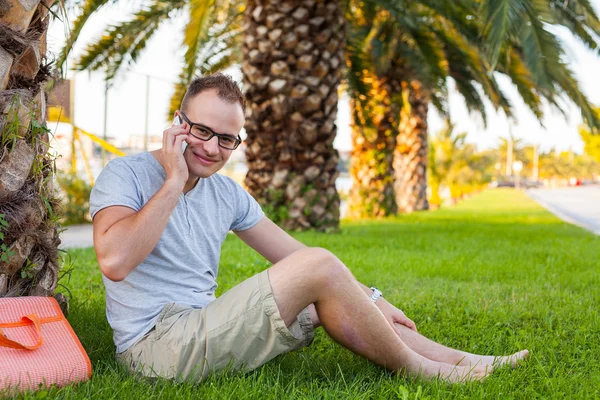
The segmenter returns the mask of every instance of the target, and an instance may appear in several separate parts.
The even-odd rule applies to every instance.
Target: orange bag
[[[16,298],[0,298],[0,393],[8,389],[21,391],[38,389],[40,385],[47,386],[54,384],[62,386],[75,382],[87,380],[91,375],[91,363],[79,340],[61,310],[56,300],[51,297],[20,297]]]

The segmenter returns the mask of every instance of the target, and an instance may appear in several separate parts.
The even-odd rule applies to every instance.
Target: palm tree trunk
[[[57,248],[60,242],[56,214],[57,200],[53,188],[53,159],[47,154],[49,138],[45,127],[46,115],[46,99],[43,88],[50,76],[50,70],[44,59],[46,51],[46,33],[48,25],[48,9],[55,0],[36,1],[26,0],[0,0],[0,211],[0,245],[0,297],[33,295],[42,296],[53,295],[57,286],[59,265]],[[66,307],[66,300],[61,294],[58,300]]]
[[[402,108],[399,130],[393,163],[395,172],[395,194],[399,212],[406,213],[428,209],[427,190],[428,127],[427,123],[428,105],[428,96],[419,81],[402,82],[403,91],[408,94],[408,103]]]
[[[352,138],[353,148],[351,156],[351,174],[353,183],[348,202],[348,218],[376,218],[396,215],[397,209],[394,191],[394,180],[393,161],[399,115],[399,103],[392,100],[391,93],[401,93],[401,86],[395,87],[390,86],[397,82],[386,78],[378,78],[369,74],[363,76],[364,85],[371,88],[363,102],[353,98],[351,102],[352,116]]]
[[[340,199],[335,187],[339,157],[333,146],[336,130],[335,121],[337,113],[338,86],[343,76],[343,58],[345,22],[340,5],[336,1],[312,0],[297,2],[267,1],[248,1],[246,12],[246,35],[243,48],[244,60],[242,67],[248,103],[246,127],[246,157],[249,170],[245,182],[250,192],[261,204],[270,217],[287,229],[299,230],[306,229],[329,230],[338,228]]]

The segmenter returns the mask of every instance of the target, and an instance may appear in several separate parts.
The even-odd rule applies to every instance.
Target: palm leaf
[[[558,70],[553,70],[549,71],[550,77],[560,88],[564,94],[580,108],[583,120],[590,126],[596,128],[600,127],[600,120],[586,96],[582,92],[578,83],[574,77],[572,72],[565,63],[561,63],[561,68]]]
[[[541,121],[543,117],[543,112],[541,106],[541,100],[537,90],[536,85],[530,71],[524,63],[522,59],[516,51],[512,51],[510,54],[510,61],[508,65],[506,73],[511,78],[524,102],[537,118]]]
[[[170,99],[169,108],[167,119],[168,120],[174,116],[175,111],[179,109],[184,96],[188,85],[188,81],[183,73],[179,77],[179,81],[175,85],[174,92]]]
[[[481,13],[483,20],[483,34],[486,43],[492,70],[496,65],[503,45],[506,41],[506,38],[514,34],[516,27],[523,23],[523,17],[524,11],[527,6],[528,0],[483,0],[481,4]]]
[[[562,25],[566,27],[589,48],[597,51],[600,47],[600,22],[596,13],[588,0],[568,1],[552,0],[550,5],[553,12],[553,16],[552,23]]]
[[[68,56],[79,37],[81,30],[90,17],[103,6],[109,2],[115,0],[85,0],[78,8],[80,9],[80,13],[76,18],[67,36],[66,45],[62,48],[55,65],[62,71]]]
[[[201,18],[208,18],[208,22],[204,24],[205,29],[202,33],[194,30],[185,31],[188,39],[184,38],[184,45],[193,44],[193,52],[188,48],[179,78],[170,101],[168,115],[171,116],[179,108],[187,87],[196,74],[209,74],[219,71],[237,63],[241,63],[241,43],[243,30],[242,25],[243,12],[244,8],[237,3],[233,3],[226,10],[215,4],[212,5],[222,11],[221,16],[215,15],[215,9],[208,10],[209,14]],[[201,17],[206,10],[190,10],[190,14]],[[194,23],[196,29],[201,29],[201,24]],[[193,59],[186,59],[194,55]],[[195,37],[197,41],[191,39]]]
[[[184,38],[183,42],[184,46],[187,50],[184,56],[184,64],[185,78],[190,82],[196,69],[196,62],[198,54],[203,45],[209,38],[207,34],[209,21],[215,4],[214,0],[189,0],[189,19],[184,32]]]
[[[96,42],[89,46],[75,65],[78,70],[87,69],[91,70],[106,69],[106,79],[110,82],[121,68],[124,62],[128,65],[135,62],[149,39],[155,34],[161,23],[167,20],[173,12],[185,6],[185,1],[181,0],[166,2],[159,0],[154,0],[150,6],[137,12],[131,20],[108,28],[104,35]]]

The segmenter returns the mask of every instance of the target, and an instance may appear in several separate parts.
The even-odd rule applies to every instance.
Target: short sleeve
[[[137,180],[132,170],[123,159],[117,158],[108,163],[99,176],[92,190],[90,197],[90,214],[93,220],[96,213],[105,208],[112,206],[125,206],[133,209],[139,211],[143,205],[139,190],[137,188]]]
[[[234,189],[236,193],[236,207],[234,220],[229,230],[238,231],[243,231],[251,228],[257,224],[264,216],[264,213],[257,201],[245,190],[238,184],[234,182]]]

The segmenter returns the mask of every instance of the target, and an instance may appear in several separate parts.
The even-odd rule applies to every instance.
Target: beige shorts
[[[159,315],[156,325],[152,330],[124,352],[117,354],[117,359],[133,373],[138,373],[147,377],[161,377],[169,379],[186,379],[201,380],[210,374],[225,369],[235,371],[248,371],[258,367],[280,354],[307,346],[311,343],[314,337],[314,330],[308,310],[304,309],[298,316],[296,321],[288,328],[282,319],[274,299],[267,270],[248,279],[225,293],[203,309],[195,309],[189,306],[175,303],[167,304]]]

